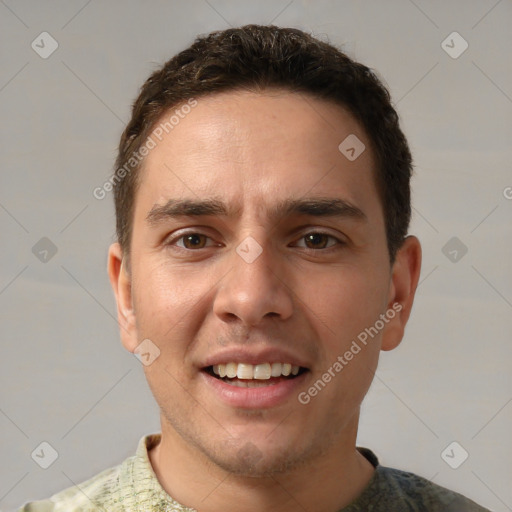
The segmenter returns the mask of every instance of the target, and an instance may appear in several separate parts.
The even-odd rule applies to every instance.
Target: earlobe
[[[137,345],[137,340],[135,316],[132,299],[132,292],[131,277],[126,265],[122,249],[119,243],[115,243],[110,246],[108,257],[108,271],[110,282],[114,292],[117,306],[117,314],[121,337],[122,344],[128,351],[133,352]]]
[[[404,241],[396,256],[392,271],[389,298],[387,308],[388,312],[394,311],[393,317],[387,325],[383,333],[381,349],[385,351],[394,349],[399,345],[404,335],[406,325],[410,315],[419,279],[421,267],[421,246],[419,240],[413,236],[408,236]]]

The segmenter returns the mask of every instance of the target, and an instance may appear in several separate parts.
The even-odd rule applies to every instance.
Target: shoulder
[[[27,503],[17,512],[89,512],[101,510],[111,512],[118,512],[126,510],[141,510],[141,505],[151,510],[154,508],[149,507],[162,502],[169,503],[168,497],[158,483],[151,467],[148,455],[148,450],[160,441],[160,434],[152,434],[141,437],[135,455],[129,457],[120,464],[105,470],[79,485],[74,485],[53,495],[49,499]]]
[[[44,500],[31,502],[24,505],[18,512],[90,512],[104,509],[111,510],[116,510],[113,506],[119,499],[121,470],[126,461],[122,464],[105,470],[86,481],[68,488],[55,494],[51,498]]]
[[[415,474],[396,469],[378,466],[369,485],[362,495],[366,494],[365,498],[371,500],[373,508],[364,508],[364,510],[371,510],[375,512],[382,510],[393,510],[399,512],[405,511],[446,512],[489,512],[484,508],[460,494],[443,487]],[[355,508],[354,512],[359,509]]]

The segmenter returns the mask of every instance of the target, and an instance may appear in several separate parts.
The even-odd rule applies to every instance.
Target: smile
[[[268,380],[273,377],[290,376],[297,376],[300,371],[300,367],[289,363],[264,363],[255,365],[247,363],[242,363],[231,362],[224,364],[218,364],[211,367],[213,373],[221,378],[227,378],[232,379],[236,378],[246,380]]]
[[[280,405],[287,402],[292,394],[297,393],[309,369],[291,363],[269,362],[254,364],[247,363],[227,362],[205,367],[203,370],[208,386],[221,401],[232,406],[244,408],[266,408]]]

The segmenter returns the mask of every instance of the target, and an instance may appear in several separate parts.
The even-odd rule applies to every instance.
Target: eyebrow
[[[288,216],[301,215],[317,217],[326,217],[349,218],[361,221],[367,221],[367,216],[361,209],[345,200],[337,198],[326,198],[317,197],[313,198],[289,199],[282,201],[270,209],[269,218],[279,219]],[[146,220],[150,225],[155,226],[170,219],[181,217],[220,216],[236,216],[240,214],[240,208],[229,209],[224,202],[216,199],[199,200],[189,199],[177,200],[171,199],[162,205],[154,205],[147,215]]]

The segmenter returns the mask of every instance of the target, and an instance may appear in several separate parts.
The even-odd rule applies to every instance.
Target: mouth
[[[312,373],[312,369],[301,355],[275,347],[258,347],[252,346],[250,351],[245,347],[233,347],[220,353],[212,354],[204,360],[199,368],[207,400],[239,410],[268,410],[281,407],[293,407],[295,398],[307,384]]]
[[[285,381],[293,380],[299,377],[309,370],[307,368],[289,363],[283,363],[279,362],[255,364],[230,362],[207,366],[202,370],[212,377],[234,387],[254,388],[258,387],[273,386]]]

